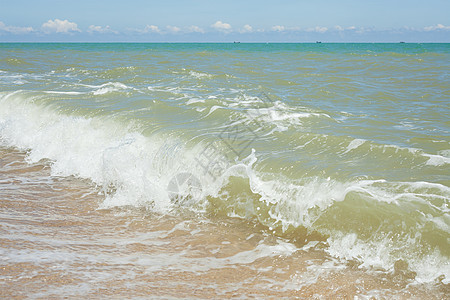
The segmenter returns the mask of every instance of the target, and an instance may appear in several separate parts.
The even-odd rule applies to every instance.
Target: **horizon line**
[[[44,43],[48,44],[55,43],[70,43],[77,44],[75,43],[96,44],[116,43],[155,44],[351,44],[349,43],[356,44],[449,44],[450,42],[422,41],[413,41],[372,41],[374,42],[366,41],[363,42],[359,41],[329,41],[331,42],[323,41],[306,41],[300,42],[284,41],[256,41],[258,42],[250,41],[207,41],[209,42],[201,41],[134,41],[100,41],[102,42],[94,41],[0,41],[0,44],[27,43],[32,44]]]

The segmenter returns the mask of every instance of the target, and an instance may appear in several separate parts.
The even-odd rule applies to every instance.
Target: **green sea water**
[[[333,257],[356,262],[359,267],[391,269],[397,261],[406,262],[419,282],[441,281],[449,283],[450,231],[450,120],[450,44],[187,44],[0,44],[0,145],[25,150],[30,163],[49,159],[53,176],[72,176],[92,181],[103,195],[102,208],[130,206],[147,208],[160,213],[187,210],[199,213],[255,220],[274,235],[286,238],[300,247],[310,243],[319,244]]]

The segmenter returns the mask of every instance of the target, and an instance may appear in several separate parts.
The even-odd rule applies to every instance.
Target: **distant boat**
[[[316,41],[316,43],[323,43],[320,41]]]
[[[404,41],[400,41],[400,43],[406,43]]]
[[[241,43],[238,41],[234,41],[234,43]]]

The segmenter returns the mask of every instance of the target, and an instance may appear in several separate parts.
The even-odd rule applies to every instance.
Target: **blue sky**
[[[133,0],[125,1],[88,0],[66,1],[47,0],[35,1],[11,0],[0,0],[0,42],[17,41],[125,41],[148,42],[221,42],[237,41],[248,42],[313,42],[317,40],[335,42],[396,42],[400,41],[421,42],[450,42],[450,0],[343,0],[339,1],[323,0],[281,0],[277,1],[235,0],[198,0],[186,1],[176,0],[154,1]]]

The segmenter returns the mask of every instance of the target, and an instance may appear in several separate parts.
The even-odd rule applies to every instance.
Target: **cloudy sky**
[[[228,42],[232,41],[251,42],[313,42],[318,40],[326,42],[450,42],[450,0],[440,0],[290,0],[267,1],[263,0],[193,0],[189,1],[173,0],[156,1],[150,0],[107,1],[103,0],[79,0],[75,1],[53,0],[28,1],[20,0],[0,0],[0,42],[21,41],[119,41],[154,42]]]

